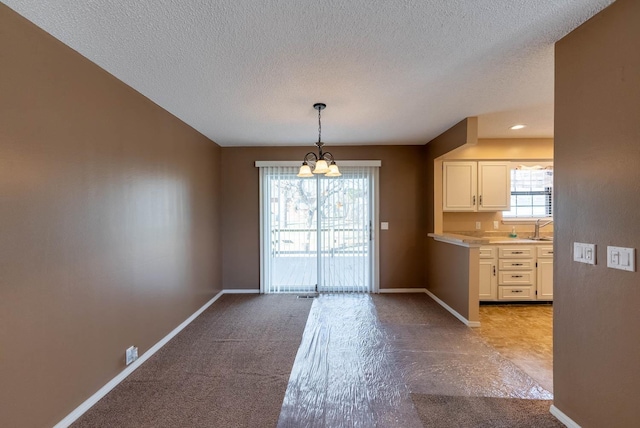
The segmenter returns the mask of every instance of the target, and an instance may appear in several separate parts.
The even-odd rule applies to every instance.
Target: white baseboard
[[[423,288],[387,288],[385,289],[380,289],[379,288],[378,293],[386,294],[399,293],[425,293],[427,289]]]
[[[62,420],[53,428],[67,428],[127,377],[153,355],[204,311],[220,297],[226,292],[223,290],[217,294],[209,301],[157,343],[143,354],[134,362],[128,366],[114,378],[81,404]]]
[[[480,327],[480,321],[469,321],[455,310],[431,292],[429,290],[425,290],[425,293],[428,295],[449,312],[462,322],[469,327]]]
[[[550,409],[550,413],[555,417],[562,423],[569,428],[581,428],[579,424],[578,424],[560,410],[554,405],[551,405]]]
[[[258,289],[225,289],[221,292],[224,294],[260,294],[260,290]]]

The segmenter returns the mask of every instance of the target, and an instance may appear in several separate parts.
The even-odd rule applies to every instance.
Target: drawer
[[[533,258],[534,254],[534,247],[529,246],[525,247],[521,246],[514,246],[508,245],[510,246],[503,246],[499,247],[499,258]]]
[[[499,270],[526,270],[533,269],[534,263],[532,259],[499,259]]]
[[[535,300],[535,292],[533,286],[500,286],[498,293],[498,300]]]
[[[553,258],[553,246],[538,246],[537,249],[537,257],[540,258]]]
[[[479,258],[484,259],[491,259],[495,258],[496,254],[496,247],[492,247],[482,246],[479,251],[480,251]]]
[[[499,271],[499,276],[498,281],[499,285],[533,285],[535,282],[534,271]]]

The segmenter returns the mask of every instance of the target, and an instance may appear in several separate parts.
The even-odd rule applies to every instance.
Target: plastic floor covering
[[[550,400],[553,395],[512,363],[501,356],[476,333],[465,326],[425,295],[386,295],[347,294],[343,295],[321,295],[314,300],[289,380],[277,427],[397,427],[410,428],[423,426],[411,398],[411,393],[474,397],[493,397]]]

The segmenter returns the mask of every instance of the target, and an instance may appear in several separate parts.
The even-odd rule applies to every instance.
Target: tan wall
[[[489,160],[542,160],[553,159],[553,139],[478,139],[477,145],[468,145],[455,150],[443,156],[442,159]]]
[[[615,270],[606,267],[606,246],[610,245],[640,248],[639,202],[640,183],[640,4],[637,0],[619,0],[556,44],[555,168],[556,188],[556,214],[554,316],[554,405],[583,427],[636,427],[640,418],[639,394],[640,388],[640,273]],[[577,241],[597,244],[597,266],[572,262],[572,243]]]
[[[4,427],[51,427],[125,368],[124,349],[135,344],[142,354],[216,294],[220,288],[218,199],[220,147],[7,8],[0,4],[0,327],[0,424]]]
[[[472,321],[477,321],[475,313],[478,305],[476,296],[475,306],[470,302],[469,269],[470,252],[469,248],[459,247],[435,241],[430,238],[426,238],[427,242],[425,254],[425,277],[427,289],[433,293],[464,317]],[[437,159],[449,152],[468,143],[470,131],[474,132],[478,121],[473,117],[460,122],[427,144],[424,151],[425,179],[425,186],[423,192],[426,204],[425,211],[427,222],[427,232],[433,232],[437,230],[436,207],[442,205],[441,199],[436,199],[434,189],[441,185],[436,174],[434,165]]]
[[[422,196],[423,181],[422,146],[341,146],[337,147],[326,147],[336,158],[339,164],[340,160],[382,160],[382,166],[379,173],[380,191],[379,199],[380,209],[380,221],[389,222],[389,230],[380,232],[380,288],[424,288],[423,263],[425,228],[424,203]],[[225,289],[259,289],[260,266],[259,208],[259,170],[253,165],[256,160],[277,160],[300,161],[306,152],[315,148],[311,145],[307,147],[266,147],[222,148],[223,172],[223,202],[222,207],[223,229],[223,281]]]

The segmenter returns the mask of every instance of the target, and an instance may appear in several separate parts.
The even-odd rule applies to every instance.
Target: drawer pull
[[[523,266],[523,263],[512,263],[512,266]]]
[[[524,291],[522,290],[511,290],[512,293],[521,293]]]
[[[522,275],[513,275],[510,277],[515,278],[521,278],[524,276]]]
[[[523,254],[523,251],[512,251],[512,254]]]

